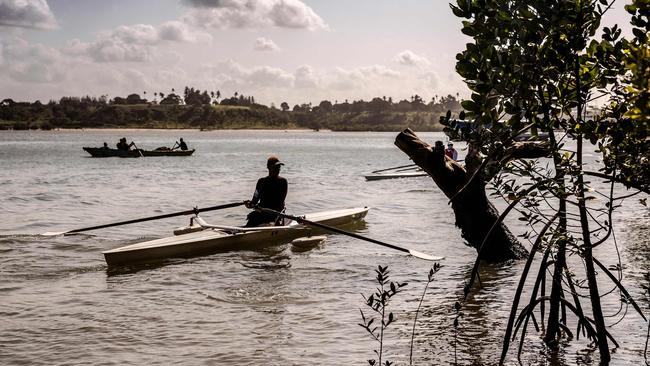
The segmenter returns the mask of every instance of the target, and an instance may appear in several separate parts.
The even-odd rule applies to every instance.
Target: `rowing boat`
[[[190,227],[185,227],[176,231],[179,235],[128,245],[103,252],[106,261],[109,266],[122,265],[152,261],[157,261],[170,258],[189,257],[230,250],[258,248],[271,245],[285,243],[297,238],[307,236],[317,232],[316,230],[293,221],[286,223],[282,226],[272,226],[248,228],[214,225],[207,224],[199,216],[193,216]],[[363,220],[368,211],[368,207],[318,212],[305,215],[304,219],[325,225],[339,227],[353,224]]]
[[[93,157],[105,158],[106,157],[121,157],[125,158],[129,157],[132,158],[143,157],[166,156],[189,156],[193,154],[195,150],[194,149],[188,150],[173,150],[169,149],[163,150],[158,149],[154,150],[146,150],[140,149],[128,150],[124,150],[108,148],[83,147],[83,150],[89,153]]]

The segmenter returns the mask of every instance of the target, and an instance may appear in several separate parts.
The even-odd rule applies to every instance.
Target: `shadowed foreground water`
[[[446,199],[428,177],[366,182],[362,175],[376,169],[409,164],[405,155],[392,145],[395,133],[345,133],[286,131],[199,131],[94,130],[90,131],[0,132],[0,365],[248,365],[367,364],[376,346],[360,326],[359,308],[365,307],[362,295],[374,291],[375,266],[388,264],[393,280],[409,283],[390,305],[399,320],[386,333],[386,359],[407,365],[414,312],[432,264],[373,244],[338,235],[329,235],[325,243],[304,252],[285,244],[252,251],[229,252],[188,259],[176,259],[162,264],[109,271],[100,252],[126,244],[171,235],[172,228],[187,224],[187,218],[174,218],[106,229],[79,235],[47,238],[34,234],[63,230],[226,203],[250,198],[256,179],[264,175],[267,155],[276,153],[286,164],[282,173],[289,181],[288,212],[293,214],[366,205],[371,211],[357,233],[447,258],[425,298],[416,325],[414,365],[459,363],[479,365],[497,362],[514,291],[524,262],[484,267],[481,273],[482,288],[472,293],[462,311],[458,333],[453,329],[454,308],[473,265],[476,252],[463,244]],[[624,282],[647,314],[649,303],[641,297],[641,275],[650,270],[650,213],[630,198],[619,212],[616,235],[619,253],[610,246],[597,249],[596,256],[608,266],[617,264],[619,254],[625,267]],[[613,365],[642,365],[646,325],[631,307],[621,310],[616,291],[603,299],[608,325],[617,322],[625,311],[629,314],[610,330],[621,344],[613,353]],[[80,147],[115,143],[123,135],[145,149],[171,145],[181,136],[197,151],[194,156],[178,158],[90,159]],[[524,365],[598,365],[598,355],[583,337],[566,342],[562,351],[554,355],[543,349],[541,340],[531,325],[522,356]],[[209,222],[231,225],[243,224],[247,210],[241,207],[202,215]],[[423,133],[426,142],[444,138],[441,134]],[[508,364],[517,364],[515,348],[509,354]],[[603,282],[603,293],[612,288]]]

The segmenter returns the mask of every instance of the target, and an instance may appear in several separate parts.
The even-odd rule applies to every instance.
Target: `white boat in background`
[[[365,179],[369,181],[380,180],[384,179],[407,178],[427,176],[429,175],[425,172],[420,170],[418,171],[405,172],[389,173],[381,173],[365,175]]]
[[[192,225],[174,231],[179,235],[143,242],[120,247],[103,252],[106,261],[109,266],[122,265],[173,258],[190,257],[224,251],[257,248],[278,244],[286,243],[294,239],[321,232],[310,227],[291,221],[282,226],[270,226],[247,228],[206,224],[200,217],[196,216],[191,219]],[[364,207],[312,213],[305,215],[304,219],[329,226],[338,227],[354,224],[364,219],[369,209]]]
[[[386,179],[407,178],[416,177],[428,176],[428,174],[415,164],[406,165],[390,168],[382,169],[373,171],[369,174],[365,175],[365,179],[369,181],[379,180]]]

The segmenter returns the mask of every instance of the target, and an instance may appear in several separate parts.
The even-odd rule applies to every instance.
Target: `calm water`
[[[454,363],[453,303],[460,298],[476,252],[463,244],[446,200],[428,177],[366,182],[362,173],[410,163],[393,144],[395,133],[347,133],[280,131],[121,131],[0,132],[0,365],[251,365],[366,364],[376,346],[358,325],[364,302],[361,295],[374,291],[374,268],[388,264],[393,280],[410,283],[391,305],[399,320],[386,334],[387,358],[407,365],[413,318],[431,263],[347,237],[332,234],[324,243],[308,251],[296,252],[288,244],[255,251],[228,252],[116,272],[107,270],[101,251],[126,244],[170,235],[173,228],[187,224],[188,219],[182,217],[99,230],[87,235],[46,238],[34,234],[63,230],[249,199],[257,178],[266,174],[265,161],[269,154],[277,154],[286,164],[281,174],[289,179],[288,212],[294,214],[364,205],[371,208],[360,234],[447,258],[425,298],[416,327],[414,358],[416,365]],[[523,263],[484,268],[481,289],[475,292],[464,307],[457,339],[458,364],[494,364],[499,356],[507,314]],[[599,248],[596,254],[607,265],[615,264],[619,253],[625,268],[624,282],[635,296],[641,297],[640,278],[650,267],[650,213],[630,199],[617,218],[618,253],[611,247]],[[198,152],[188,158],[92,159],[80,147],[101,145],[105,140],[112,146],[123,135],[145,149],[171,145],[181,136]],[[534,328],[530,328],[522,364],[597,364],[598,356],[583,338],[566,343],[564,351],[548,359]],[[613,355],[615,365],[641,365],[647,325],[629,307],[627,316],[610,330],[621,343]],[[209,222],[232,225],[243,224],[247,210],[241,207],[201,215]],[[604,299],[609,324],[621,320],[616,291]],[[422,133],[421,137],[432,143],[443,135]],[[513,348],[509,364],[517,364]],[[639,303],[648,314],[647,299]]]

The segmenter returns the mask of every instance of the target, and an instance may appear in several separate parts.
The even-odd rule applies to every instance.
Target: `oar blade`
[[[413,256],[424,260],[435,261],[439,261],[444,259],[446,257],[440,256],[434,256],[417,251],[410,249],[407,251]]]

